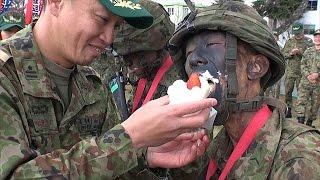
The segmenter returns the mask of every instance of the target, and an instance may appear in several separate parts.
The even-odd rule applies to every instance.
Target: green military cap
[[[131,25],[137,28],[142,29],[146,28],[152,25],[153,21],[153,18],[151,14],[145,9],[140,5],[139,0],[100,0],[101,3],[110,11],[116,15],[117,15],[124,18],[126,22],[127,22]]]
[[[320,33],[320,29],[317,29],[314,33],[314,35],[319,35]]]
[[[14,10],[10,10],[5,12],[0,15],[0,30],[8,30],[13,27],[16,26],[19,28],[23,29],[24,27],[24,18],[23,11]]]
[[[292,27],[292,33],[294,34],[298,34],[302,32],[303,32],[303,24],[299,23],[295,23]]]

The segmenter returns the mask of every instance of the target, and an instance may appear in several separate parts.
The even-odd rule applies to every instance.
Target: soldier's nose
[[[198,56],[194,55],[193,57],[192,55],[190,62],[190,66],[193,67],[205,66],[208,62],[207,60]]]

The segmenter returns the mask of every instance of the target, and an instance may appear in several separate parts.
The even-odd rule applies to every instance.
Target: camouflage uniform
[[[283,51],[283,53],[286,59],[287,63],[286,75],[285,82],[285,101],[289,108],[293,107],[292,102],[292,94],[295,84],[297,88],[297,90],[300,82],[301,76],[301,63],[302,55],[297,55],[291,56],[290,54],[291,50],[295,48],[299,48],[302,54],[307,48],[313,46],[312,39],[305,37],[301,39],[297,39],[294,37],[288,40],[285,45]]]
[[[299,85],[299,92],[296,109],[298,119],[299,118],[303,118],[303,122],[306,115],[306,106],[309,100],[311,103],[311,107],[308,121],[306,123],[311,125],[313,121],[317,119],[317,114],[319,107],[319,102],[317,102],[318,96],[320,96],[320,85],[319,81],[315,84],[310,83],[307,77],[310,73],[315,72],[320,72],[320,51],[316,50],[315,46],[309,48],[304,52],[303,57],[301,63],[301,69],[302,77],[301,81]]]
[[[275,108],[272,114],[262,129],[260,129],[254,140],[241,158],[237,160],[227,177],[227,179],[282,179],[320,179],[320,146],[319,142],[320,136],[320,131],[308,127],[300,125],[293,121],[289,121],[284,118],[284,113],[281,113],[280,109]],[[204,180],[206,174],[208,162],[209,159],[215,159],[218,165],[216,173],[211,179],[217,179],[227,162],[233,149],[233,145],[225,129],[222,129],[216,137],[211,143],[210,148],[203,159],[208,160],[202,164],[201,175]]]
[[[226,178],[228,179],[320,179],[320,163],[320,133],[319,131],[292,121],[285,120],[285,105],[273,98],[261,102],[268,104],[272,114],[268,119],[266,123],[258,132],[253,141],[243,156],[237,160]],[[267,57],[270,63],[269,69],[270,73],[270,78],[262,78],[260,81],[262,88],[271,86],[279,80],[284,73],[285,67],[284,59],[266,23],[258,13],[251,7],[247,6],[240,2],[232,1],[228,1],[221,4],[216,4],[198,11],[194,20],[191,15],[178,28],[169,42],[172,47],[177,63],[185,63],[186,59],[184,53],[185,43],[187,39],[196,34],[205,30],[222,31],[235,35],[239,39],[249,44],[259,53]],[[212,179],[217,179],[224,167],[233,149],[233,144],[224,128],[211,143],[204,156],[198,159],[197,163],[198,167],[185,167],[186,172],[200,175],[199,179],[205,179],[208,167],[208,164],[211,159],[217,160],[218,168]],[[185,175],[186,179],[191,175]],[[226,46],[226,51],[230,50]],[[235,50],[231,48],[233,54]],[[180,179],[185,179],[181,175]]]
[[[132,146],[132,142],[121,125],[117,125],[120,118],[116,111],[110,95],[105,92],[100,79],[92,68],[77,66],[70,77],[71,95],[71,102],[68,108],[63,108],[61,99],[57,94],[55,88],[44,66],[42,57],[35,43],[32,33],[32,27],[28,26],[3,43],[0,52],[0,124],[1,129],[0,134],[1,138],[0,145],[0,178],[50,178],[83,179],[115,178],[127,172],[138,164],[137,153]]]
[[[165,10],[160,4],[153,2],[149,0],[141,0],[140,4],[148,10],[154,17],[154,22],[152,26],[147,29],[137,29],[127,24],[125,24],[118,29],[116,38],[114,42],[114,48],[117,53],[122,56],[145,51],[164,51],[166,46],[167,42],[171,36],[174,30],[174,24],[170,20],[169,16]],[[179,74],[181,67],[177,66],[172,66],[165,74],[161,80],[153,97],[153,99],[158,98],[167,94],[167,88],[177,79],[179,79],[180,74]],[[146,63],[146,66],[152,66],[152,72],[145,73],[145,77],[148,81],[139,105],[139,107],[145,98],[153,80],[162,63],[163,63],[168,54],[158,54],[156,61],[151,65]],[[126,96],[128,103],[129,109],[133,108],[132,107],[134,95],[136,91],[137,82],[131,87],[127,87],[126,92]],[[141,78],[133,74],[128,74],[128,78],[129,78],[131,82],[136,82]]]
[[[90,66],[100,75],[103,80],[108,81],[116,72],[121,71],[124,73],[122,74],[126,74],[126,70],[124,62],[118,59],[110,52],[104,52],[99,58],[95,59],[91,65]]]

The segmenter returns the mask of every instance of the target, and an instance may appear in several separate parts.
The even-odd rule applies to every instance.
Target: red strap
[[[0,12],[2,10],[3,6],[3,0],[0,0]]]
[[[143,104],[145,104],[150,101],[154,94],[158,86],[158,85],[163,77],[167,70],[172,66],[173,62],[170,55],[168,55],[165,61],[161,67],[158,71],[155,77],[155,78],[152,83],[150,88],[144,101]]]
[[[133,113],[137,108],[143,94],[147,81],[145,78],[141,78],[138,83],[137,89],[134,97],[132,112]]]
[[[33,7],[33,0],[28,0],[26,7],[26,11],[25,22],[26,25],[30,24],[32,21],[32,17],[33,11],[32,13]]]
[[[247,149],[255,137],[258,132],[264,125],[267,121],[269,117],[271,114],[271,112],[267,105],[263,105],[263,107],[254,115],[249,124],[245,130],[239,141],[235,147],[226,164],[219,178],[219,180],[223,180],[225,179],[235,163],[243,154]],[[215,172],[211,172],[207,172],[207,175],[206,180],[210,179],[212,175],[210,174],[215,174]],[[208,169],[208,170],[209,171],[210,164],[214,161],[210,161],[210,163]]]
[[[173,63],[172,59],[170,55],[168,55],[164,62],[156,74],[156,75],[151,85],[144,101],[143,100],[143,104],[144,104],[150,101],[154,94],[158,86],[158,85],[166,72],[172,65]],[[138,108],[138,105],[142,97],[147,81],[145,78],[141,78],[138,83],[138,85],[135,96],[134,95],[134,100],[133,104],[132,113]]]
[[[214,159],[211,159],[209,163],[209,164],[206,176],[206,180],[210,180],[210,176],[211,177],[214,175],[217,168],[217,165]]]

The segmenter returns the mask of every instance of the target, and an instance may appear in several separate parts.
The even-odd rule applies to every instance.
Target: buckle
[[[231,104],[231,107],[233,111],[239,111],[237,112],[246,111],[254,111],[260,108],[261,104],[262,104],[261,101],[253,100],[254,101],[244,102],[240,102]]]

